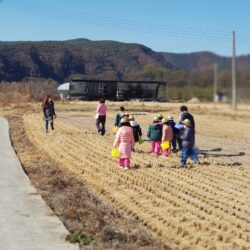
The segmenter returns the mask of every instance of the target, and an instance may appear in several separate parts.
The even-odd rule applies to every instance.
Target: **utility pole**
[[[32,97],[32,92],[33,78],[33,71],[31,68],[30,73],[30,100]]]
[[[30,75],[30,83],[32,86],[33,80],[33,70],[31,68]]]
[[[218,84],[218,67],[216,63],[214,65],[214,89],[213,96],[214,94],[213,98],[214,102],[215,102],[219,101],[217,100]]]
[[[236,50],[235,35],[235,31],[233,31],[232,34],[232,107],[235,112],[237,109],[237,101],[236,84]]]

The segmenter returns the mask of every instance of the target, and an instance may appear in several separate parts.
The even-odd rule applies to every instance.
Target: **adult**
[[[54,103],[51,97],[52,96],[47,95],[42,103],[43,117],[43,118],[45,122],[45,132],[48,133],[49,131],[48,132],[49,127],[49,123],[50,123],[51,129],[54,130],[54,118],[56,118],[56,115],[54,107]]]
[[[117,128],[120,124],[120,122],[123,117],[125,110],[125,108],[124,107],[120,107],[119,111],[116,116],[115,119],[115,125]]]
[[[96,110],[96,126],[98,133],[99,133],[103,136],[105,133],[105,127],[106,119],[107,107],[105,103],[105,99],[101,98],[99,102],[99,104]]]
[[[184,105],[180,107],[181,117],[180,116],[180,121],[182,122],[187,119],[191,122],[191,125],[194,130],[195,130],[195,123],[194,118],[188,111],[188,107]]]

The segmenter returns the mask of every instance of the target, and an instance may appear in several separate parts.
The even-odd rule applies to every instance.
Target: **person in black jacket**
[[[43,116],[45,123],[45,130],[47,134],[48,132],[48,128],[49,122],[52,130],[54,130],[54,118],[56,118],[56,115],[54,107],[54,102],[52,100],[51,96],[47,95],[49,96],[46,96],[42,104]]]
[[[142,131],[140,126],[139,124],[135,122],[135,120],[134,116],[130,115],[129,118],[130,126],[131,126],[133,130],[134,138],[135,142],[138,142],[142,135]]]
[[[188,111],[188,107],[183,105],[183,106],[180,107],[181,116],[180,121],[182,122],[187,119],[191,122],[191,125],[194,130],[195,130],[195,123],[194,118]]]

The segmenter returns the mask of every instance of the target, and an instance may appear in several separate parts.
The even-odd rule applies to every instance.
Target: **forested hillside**
[[[31,74],[32,71],[33,76],[45,78],[51,78],[60,82],[75,74],[80,74],[89,77],[103,77],[111,79],[121,79],[127,77],[131,74],[142,70],[145,65],[153,65],[156,67],[162,67],[171,70],[175,68],[165,60],[163,56],[142,45],[136,44],[128,44],[111,41],[99,41],[95,42],[84,39],[77,39],[75,40],[57,42],[53,41],[35,42],[0,42],[0,81],[20,81]]]
[[[77,39],[65,41],[19,42],[0,42],[0,81],[9,82],[14,81],[19,82],[30,77],[35,78],[52,79],[60,83],[67,81],[73,77],[81,77],[86,79],[127,80],[155,80],[168,81],[170,88],[172,88],[174,98],[179,99],[185,99],[194,95],[203,98],[212,97],[213,74],[213,64],[218,63],[218,79],[220,91],[224,92],[230,90],[231,78],[231,58],[217,55],[210,52],[199,52],[187,54],[179,54],[163,52],[156,52],[146,46],[138,44],[130,44],[113,41],[92,41],[85,39]],[[250,87],[250,55],[237,57],[237,79],[239,87],[244,88]],[[183,87],[187,89],[187,91],[183,91]],[[190,93],[190,89],[195,92]],[[194,88],[198,88],[197,92]]]

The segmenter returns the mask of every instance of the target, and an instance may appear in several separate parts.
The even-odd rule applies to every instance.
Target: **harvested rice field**
[[[162,156],[156,157],[151,156],[149,143],[145,142],[141,145],[136,145],[136,151],[132,157],[132,169],[128,171],[122,171],[117,166],[117,160],[111,157],[111,150],[114,139],[112,131],[114,117],[120,104],[108,103],[109,110],[107,122],[107,134],[102,137],[96,133],[94,114],[96,103],[61,103],[56,106],[58,117],[55,122],[55,131],[44,133],[42,116],[37,107],[31,112],[26,112],[23,117],[25,131],[29,139],[41,153],[47,155],[54,160],[61,171],[75,174],[78,180],[86,182],[93,193],[128,217],[141,223],[157,238],[173,249],[250,249],[250,128],[249,124],[250,118],[248,106],[244,107],[237,113],[232,113],[227,106],[220,106],[195,104],[189,105],[190,111],[195,117],[197,128],[196,144],[200,149],[200,165],[193,165],[190,161],[185,168],[179,168],[180,153],[173,153],[167,158]],[[173,115],[177,121],[179,104],[127,104],[128,108],[142,128],[144,140],[146,137],[146,130],[154,115],[161,112],[164,116]]]

